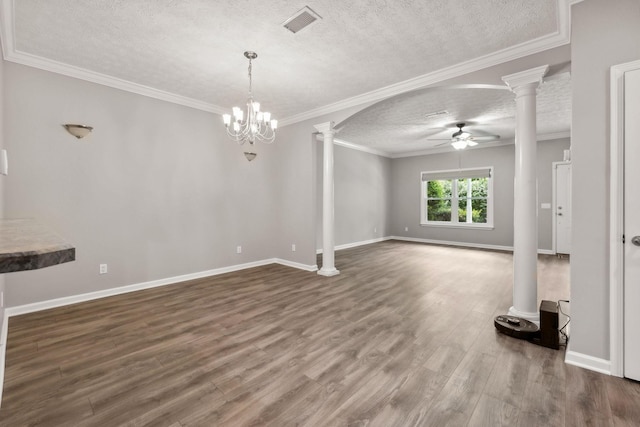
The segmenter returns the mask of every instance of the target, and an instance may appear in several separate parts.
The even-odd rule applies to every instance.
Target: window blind
[[[458,170],[444,171],[422,172],[421,177],[421,181],[447,180],[454,179],[479,178],[487,178],[491,177],[491,168],[479,168],[477,169],[470,169]]]

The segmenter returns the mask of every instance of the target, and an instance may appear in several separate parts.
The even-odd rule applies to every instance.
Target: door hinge
[[[622,238],[622,242],[624,245],[625,241],[625,236],[623,233]]]

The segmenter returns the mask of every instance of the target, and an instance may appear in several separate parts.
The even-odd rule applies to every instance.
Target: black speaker
[[[543,300],[540,305],[540,340],[537,344],[550,348],[558,350],[559,348],[559,329],[558,331],[559,324],[558,307],[556,302]]]

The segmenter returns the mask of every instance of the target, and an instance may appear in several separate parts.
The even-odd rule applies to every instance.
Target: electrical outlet
[[[292,244],[291,247],[292,252],[295,252],[296,250],[296,245],[294,244]]]
[[[377,233],[377,227],[374,227],[374,231],[373,229],[374,233]]]
[[[108,272],[108,268],[107,264],[100,264],[99,267],[99,274],[107,274]]]
[[[242,252],[242,248],[241,246],[237,246],[236,252],[238,253],[236,254],[241,254]]]
[[[407,232],[408,230],[408,226],[407,228],[406,226],[404,231]]]

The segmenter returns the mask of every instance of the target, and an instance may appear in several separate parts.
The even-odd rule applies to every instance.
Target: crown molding
[[[568,138],[572,137],[570,131],[566,131],[564,132],[558,132],[554,133],[542,134],[537,135],[537,140],[538,142],[543,141]]]
[[[447,145],[442,147],[405,152],[397,153],[391,153],[381,150],[371,148],[339,139],[334,139],[334,144],[347,148],[393,159],[437,154],[454,152],[456,151]],[[473,147],[468,147],[464,150],[472,150],[497,147],[515,144],[514,138],[510,138],[498,141],[486,142]],[[538,134],[536,138],[537,142],[560,139],[569,138],[571,135],[569,131],[544,134]],[[321,135],[317,135],[317,140],[322,141]]]
[[[110,87],[132,93],[200,110],[217,114],[224,114],[227,110],[219,106],[154,88],[92,71],[14,50],[8,53],[5,51],[4,59],[11,62],[32,67],[51,72],[86,81]]]
[[[3,56],[5,60],[59,74],[133,93],[208,112],[219,114],[224,114],[227,110],[219,106],[176,94],[92,71],[27,53],[17,50],[15,46],[14,7],[14,0],[1,0],[0,11],[0,34]]]
[[[360,145],[351,143],[343,140],[334,138],[334,144],[340,146],[351,149],[388,158],[392,158],[393,156],[392,154],[385,151],[380,150]]]
[[[284,126],[296,123],[316,117],[367,103],[373,102],[402,93],[422,88],[436,83],[534,54],[570,43],[571,23],[571,5],[584,0],[558,0],[557,4],[558,30],[553,33],[489,54],[448,67],[356,96],[285,118],[278,122]]]
[[[486,55],[391,85],[285,118],[279,121],[281,126],[285,126],[348,108],[379,100],[405,92],[426,87],[435,83],[460,76],[489,67],[564,45],[570,43],[571,6],[584,0],[557,0],[557,16],[558,30],[553,33]],[[18,51],[15,47],[14,8],[14,0],[0,0],[0,33],[3,56],[5,60],[130,92],[216,114],[224,114],[227,110],[217,105],[153,88],[44,58]]]

